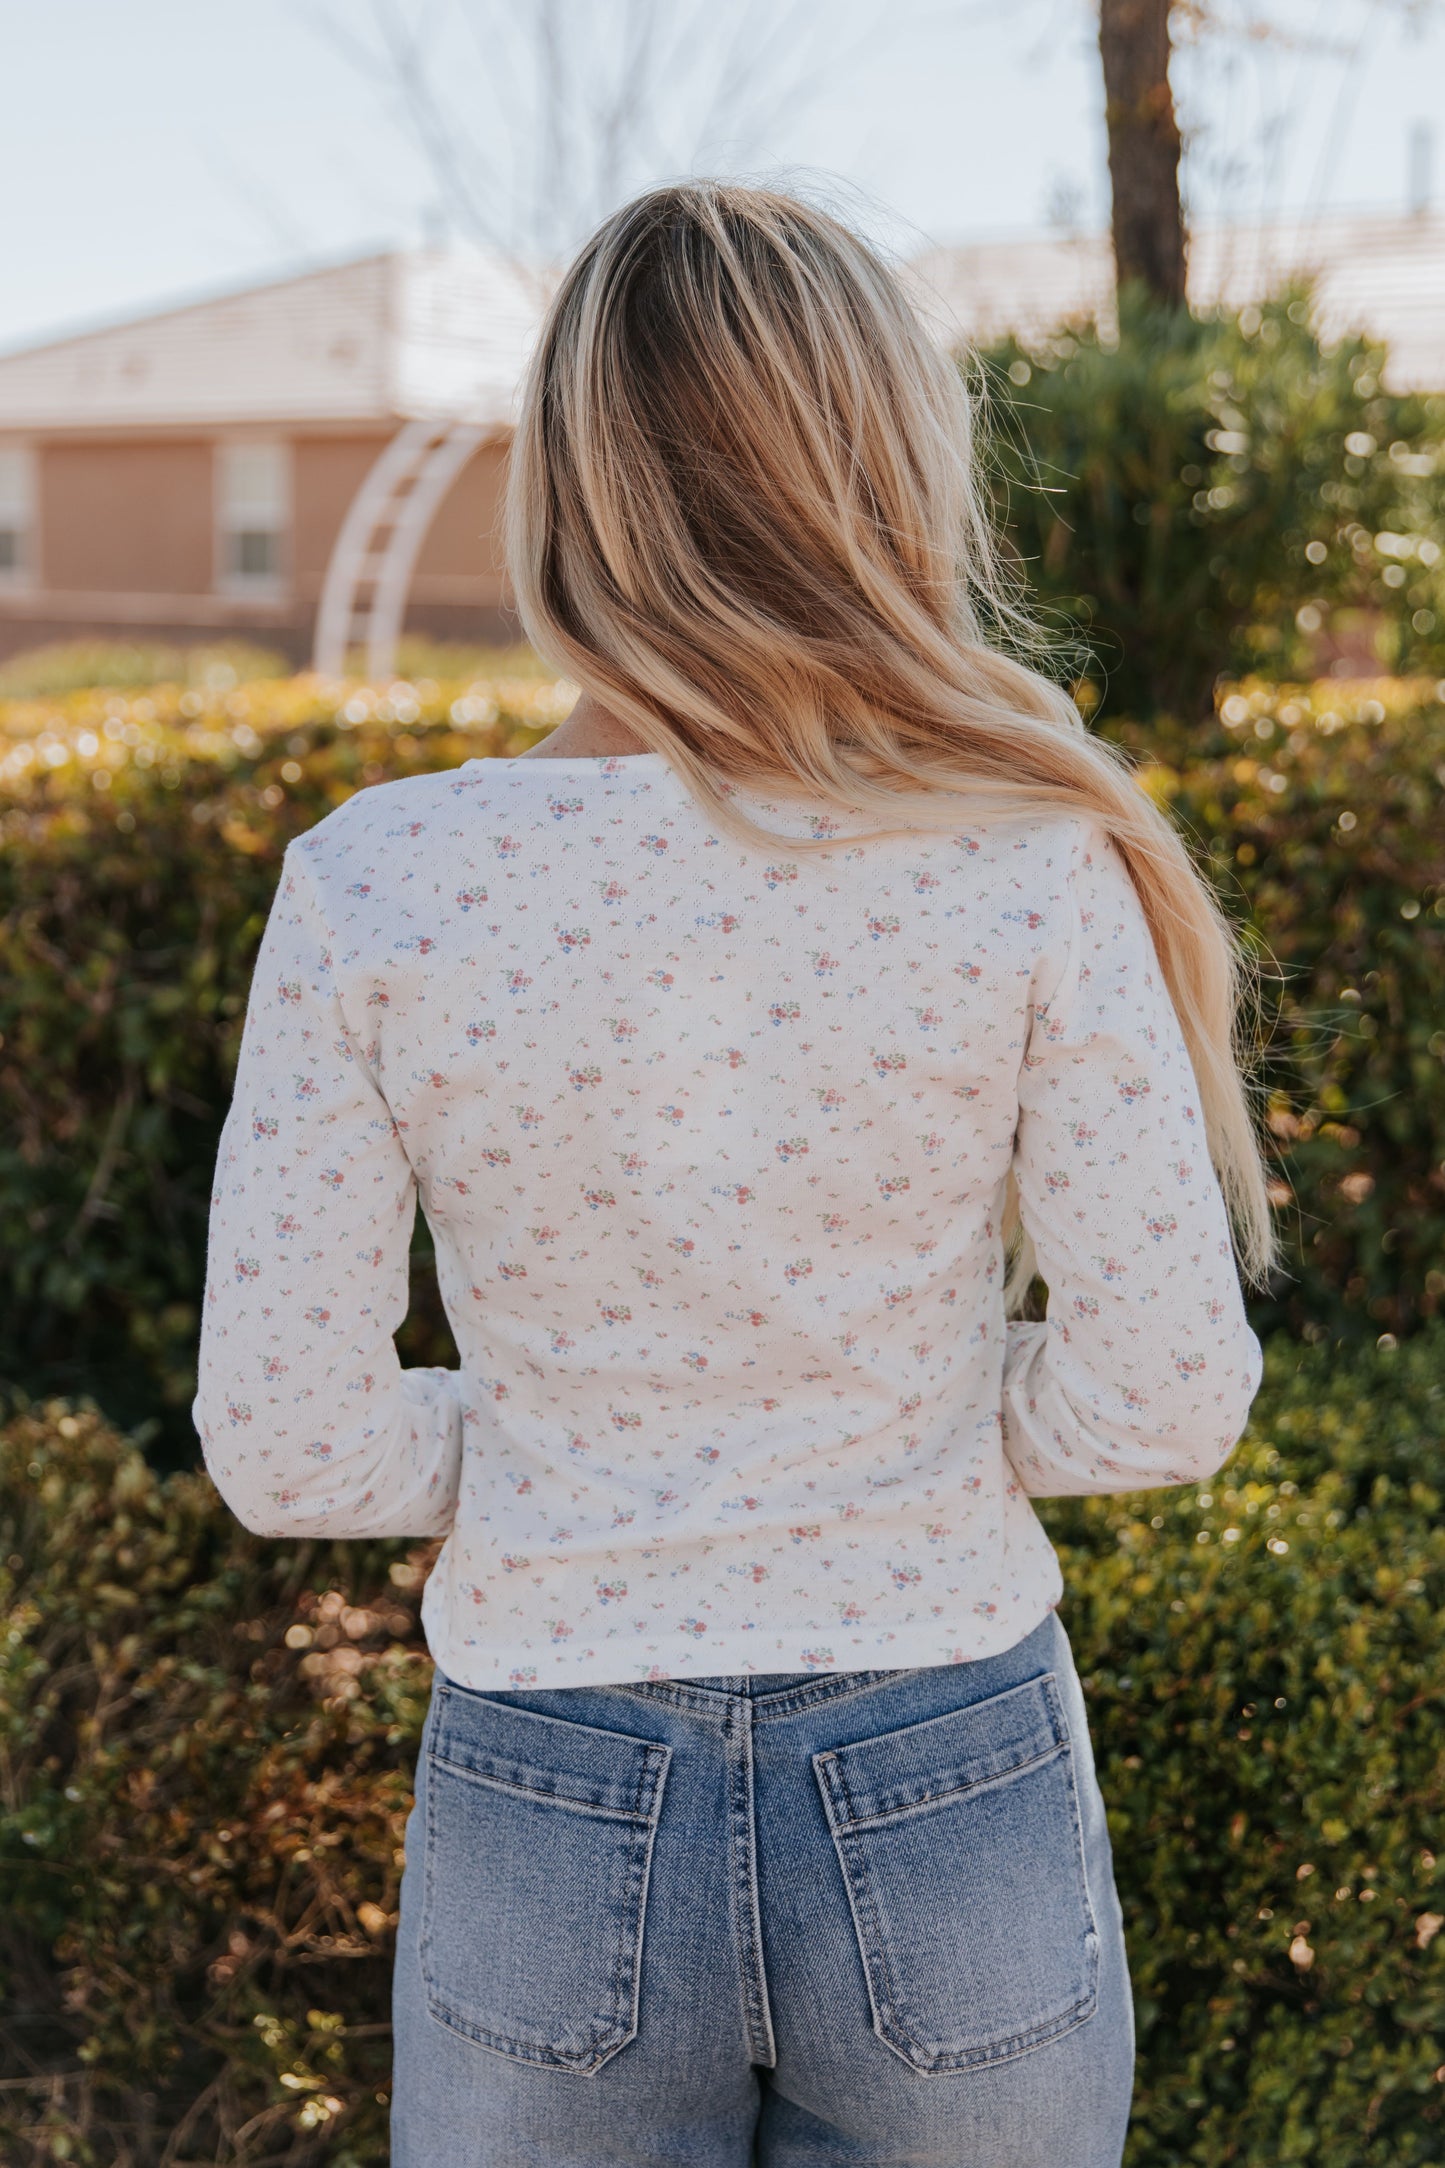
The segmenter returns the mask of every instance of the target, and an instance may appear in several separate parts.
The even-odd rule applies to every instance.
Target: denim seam
[[[454,1760],[434,1747],[430,1752],[433,1763],[465,1781],[514,1796],[558,1807],[594,1818],[630,1823],[643,1823],[652,1819],[652,1815],[638,1805],[613,1807],[577,1799],[565,1793],[545,1790],[510,1780]],[[636,1797],[640,1796],[642,1785],[640,1780]]]
[[[612,1682],[607,1689],[649,1702],[658,1701],[680,1711],[724,1721],[734,1698],[747,1699],[758,1723],[779,1720],[819,1703],[850,1697],[917,1676],[924,1666],[824,1676],[798,1687],[776,1690],[769,1695],[734,1697],[728,1690],[696,1687],[686,1680]]]
[[[989,1775],[922,1796],[918,1799],[859,1815],[854,1809],[845,1785],[840,1776],[839,1788],[849,1803],[848,1829],[863,1832],[909,1820],[919,1814],[950,1802],[995,1788],[1070,1751],[1070,1742],[1065,1739],[1055,1741],[1048,1747]]]
[[[751,1698],[741,1695],[732,1697],[723,1730],[727,1780],[730,1864],[729,1881],[736,1956],[738,1963],[745,2037],[751,2063],[775,2067],[776,2055],[765,1975],[757,1871]]]

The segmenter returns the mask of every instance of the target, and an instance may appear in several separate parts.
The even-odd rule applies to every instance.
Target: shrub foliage
[[[1029,344],[1007,339],[983,356],[996,415],[997,485],[1008,533],[1046,618],[1076,631],[1088,653],[1083,672],[1109,716],[1208,718],[1219,673],[1299,674],[1332,612],[1365,611],[1384,635],[1383,669],[1410,671],[1445,667],[1445,520],[1439,482],[1445,467],[1445,397],[1387,391],[1384,349],[1358,336],[1325,347],[1312,327],[1307,295],[1286,294],[1264,306],[1213,316],[1164,309],[1136,290],[1122,296],[1117,337],[1084,325]]]
[[[19,2168],[159,2168],[162,2162],[381,2168],[389,2074],[389,1981],[402,1837],[430,1675],[416,1619],[427,1548],[266,1544],[238,1529],[201,1475],[161,1476],[94,1413],[54,1402],[11,1419],[0,1441],[0,1875],[0,2154]],[[1427,2168],[1445,2156],[1445,1869],[1436,1862],[1445,1754],[1437,1703],[1445,1642],[1445,1548],[1439,1457],[1445,1327],[1390,1352],[1275,1345],[1250,1432],[1227,1470],[1203,1488],[1048,1507],[1070,1588],[1064,1613],[1086,1688],[1127,1917],[1141,2063],[1128,2168]]]

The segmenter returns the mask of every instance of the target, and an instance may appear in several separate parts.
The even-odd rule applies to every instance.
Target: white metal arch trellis
[[[318,609],[313,650],[313,667],[322,674],[340,676],[353,647],[364,647],[368,675],[374,680],[390,677],[416,559],[439,504],[487,433],[484,425],[446,419],[417,419],[407,422],[384,447],[348,507],[329,560]]]

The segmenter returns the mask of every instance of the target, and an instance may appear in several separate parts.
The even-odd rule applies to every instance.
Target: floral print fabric
[[[738,795],[781,840],[765,852],[719,835],[661,755],[495,760],[362,791],[291,847],[263,941],[216,1175],[196,1419],[213,1479],[246,1525],[278,1536],[446,1535],[423,1605],[431,1652],[451,1679],[475,1687],[931,1664],[999,1653],[1032,1629],[1060,1596],[1059,1568],[1029,1498],[1187,1482],[1214,1471],[1239,1435],[1259,1377],[1190,1064],[1130,878],[1109,839],[1084,819],[994,820],[790,855],[787,838],[848,829],[797,801]],[[428,1217],[460,1369],[402,1369],[395,1353],[417,1197]],[[1048,1322],[1004,1324],[1000,1217],[1011,1164],[1050,1294]]]

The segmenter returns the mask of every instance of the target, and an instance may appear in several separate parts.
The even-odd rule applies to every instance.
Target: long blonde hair
[[[1274,1256],[1270,1210],[1237,1037],[1245,970],[1231,931],[1176,834],[1114,748],[1087,734],[1071,698],[1024,659],[1016,635],[1024,620],[999,558],[974,471],[971,400],[956,363],[927,336],[896,277],[858,237],[820,209],[777,192],[702,180],[654,189],[610,216],[584,247],[556,292],[529,372],[509,464],[506,550],[522,621],[536,648],[669,762],[719,826],[753,845],[777,841],[736,804],[736,790],[810,799],[881,820],[871,836],[959,824],[958,796],[1004,813],[1093,815],[1118,845],[1138,892],[1195,1070],[1208,1137],[1247,1276],[1262,1281]],[[1010,1192],[1013,1298],[1032,1268]],[[790,852],[859,840],[852,836],[788,837]]]

